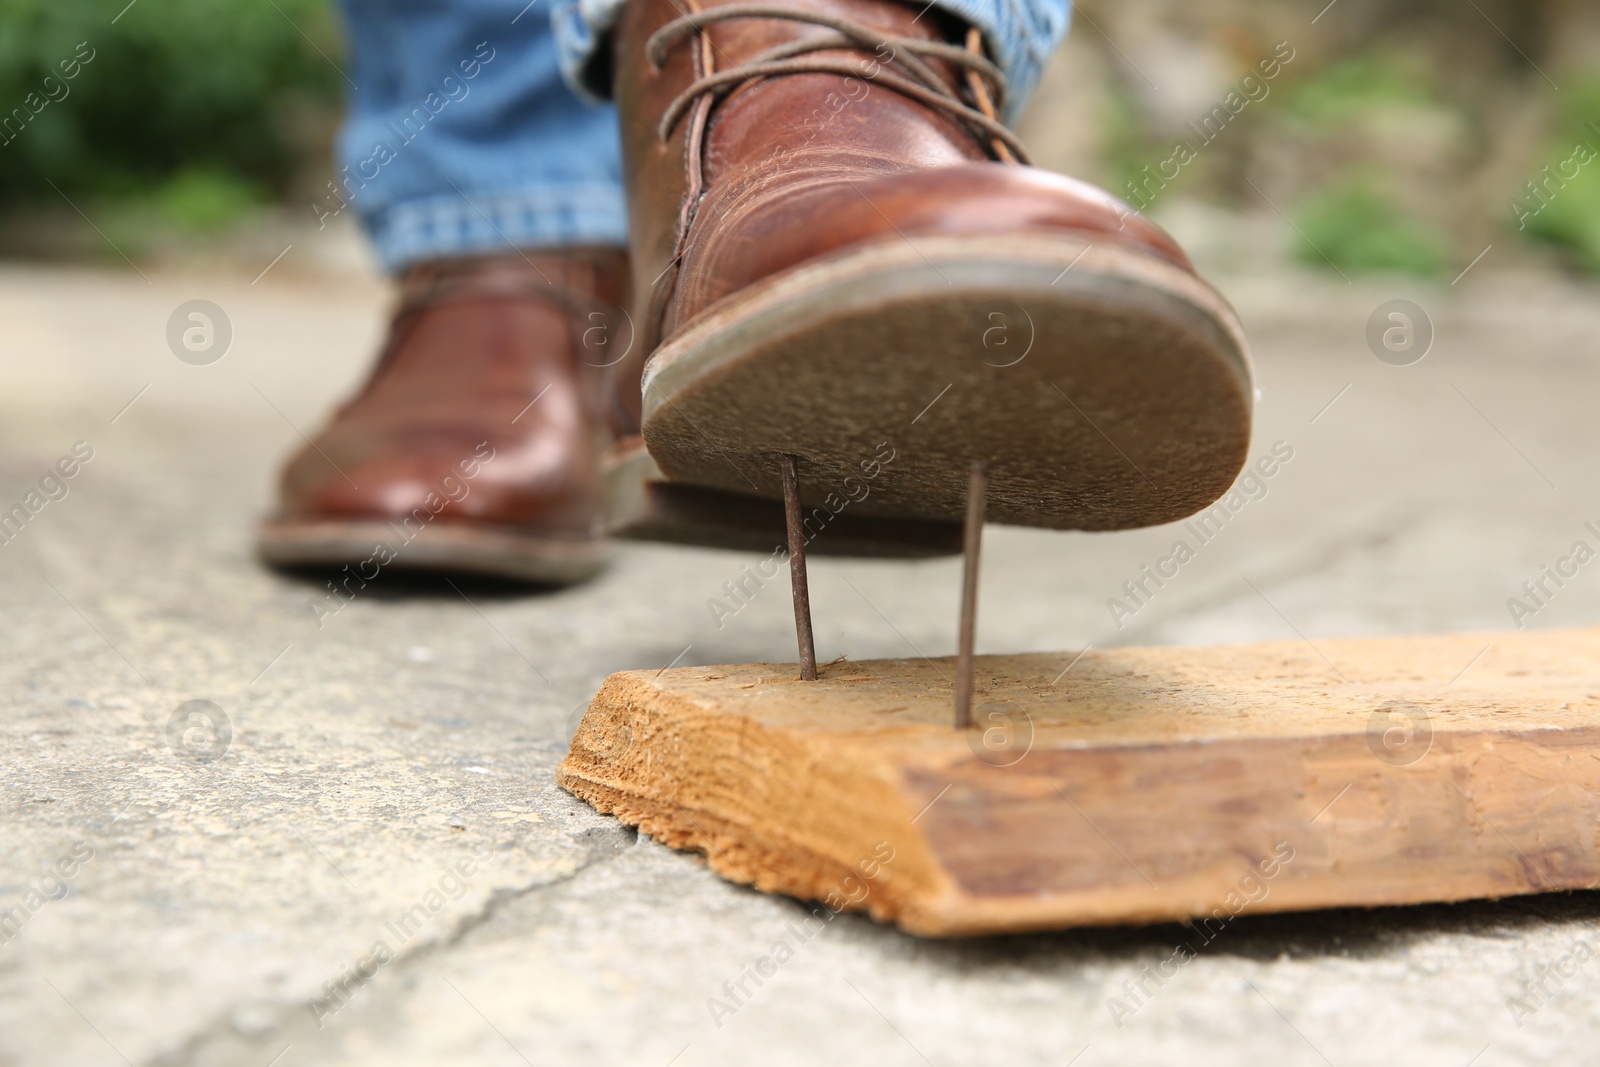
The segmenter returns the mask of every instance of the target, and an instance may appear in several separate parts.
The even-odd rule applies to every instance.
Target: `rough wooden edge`
[[[1531,659],[1524,650],[1473,692],[1457,692],[1465,708],[1438,731],[1429,763],[1392,766],[1376,751],[1370,724],[1349,708],[1292,733],[1208,732],[1166,742],[1099,740],[1051,744],[1036,751],[1058,769],[1000,777],[925,707],[911,716],[853,687],[860,672],[919,669],[898,661],[851,665],[850,675],[801,685],[779,664],[613,675],[595,699],[557,776],[563,787],[671,845],[703,852],[712,868],[730,880],[804,899],[828,899],[831,911],[852,907],[925,936],[958,936],[1113,923],[1146,923],[1199,918],[1286,829],[1302,855],[1252,912],[1446,902],[1592,887],[1600,880],[1600,674],[1587,631],[1548,634]],[[1220,759],[1249,770],[1255,790],[1221,778],[1192,797],[1178,784],[1147,810],[1167,813],[1174,833],[1219,844],[1210,860],[1160,871],[1173,845],[1166,834],[1128,846],[1161,883],[1065,880],[1047,872],[1075,870],[1083,843],[1051,829],[1084,811],[1051,783],[1070,759],[1087,791],[1075,797],[1095,819],[1115,820],[1130,779],[1162,771],[1189,783]],[[1272,644],[1207,651],[1252,654],[1278,671],[1303,669]],[[892,842],[894,861],[864,880],[857,867],[877,842]],[[1238,818],[1207,816],[1190,802],[1247,801],[1257,805]],[[1415,686],[1418,647],[1401,650],[1379,647],[1405,664],[1396,684]],[[993,882],[1019,857],[1047,875]],[[941,786],[960,782],[947,801],[919,824]],[[1034,830],[1018,832],[1018,803],[1033,805]],[[1376,700],[1389,685],[1358,684],[1356,702]],[[1021,833],[1014,848],[990,834]]]
[[[882,764],[855,758],[848,746],[809,747],[794,736],[704,710],[660,689],[649,672],[621,672],[608,678],[589,707],[556,774],[557,783],[572,794],[671,847],[699,852],[721,877],[764,891],[827,904],[830,910],[864,910],[876,920],[911,927],[907,919],[922,912],[919,903],[958,895],[918,834],[905,832],[919,813],[907,810],[903,790],[882,776]],[[753,819],[727,816],[692,756],[717,749],[695,735],[727,728],[736,725],[746,781],[765,778],[766,788],[744,789],[733,795],[768,795],[767,808],[793,808],[818,791],[857,801],[848,811],[838,810],[836,835],[795,835],[781,818],[767,817],[758,831]],[[820,846],[823,840],[851,841],[848,853]],[[944,925],[936,921],[927,930],[931,935]],[[690,800],[667,800],[667,791]],[[883,844],[893,851],[885,863]]]

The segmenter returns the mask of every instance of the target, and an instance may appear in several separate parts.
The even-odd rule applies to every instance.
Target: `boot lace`
[[[749,80],[802,73],[836,74],[882,85],[949,116],[961,123],[1005,162],[1028,162],[1027,154],[1017,137],[995,117],[1006,92],[1005,76],[983,53],[981,33],[974,27],[968,31],[966,47],[881,32],[864,24],[829,14],[758,3],[740,3],[692,12],[662,25],[646,42],[646,57],[659,72],[673,47],[712,24],[735,19],[770,18],[812,24],[831,30],[831,34],[809,36],[781,44],[729,69],[707,73],[693,81],[665,109],[657,132],[665,142],[684,115],[696,108],[697,126],[703,125],[711,106]],[[882,68],[869,76],[858,61],[809,53],[842,49],[865,49],[882,57],[882,67],[894,62],[910,76]],[[963,100],[926,60],[944,61],[962,71],[973,103]],[[702,36],[702,57],[709,59],[709,37]]]

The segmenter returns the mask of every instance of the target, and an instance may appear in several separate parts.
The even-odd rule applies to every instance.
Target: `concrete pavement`
[[[1454,906],[1245,918],[1127,1013],[1110,1004],[1174,949],[1179,928],[1093,931],[955,943],[923,943],[854,916],[836,918],[727,1018],[708,1010],[803,910],[734,885],[579,804],[551,784],[576,712],[613,669],[793,658],[792,616],[780,582],[720,626],[706,603],[755,556],[629,545],[599,582],[547,595],[386,575],[333,616],[312,611],[316,583],[264,572],[251,561],[250,522],[267,504],[275,463],[359,376],[378,341],[385,293],[374,280],[86,272],[12,265],[0,273],[0,511],[22,502],[31,517],[0,546],[0,1064],[332,1065],[337,1064],[1046,1064],[1499,1064],[1588,1062],[1600,1016],[1600,899],[1591,893]],[[1343,281],[1278,272],[1223,280],[1253,336],[1262,392],[1255,455],[1283,442],[1293,456],[1158,595],[1118,611],[1107,603],[1172,544],[1173,530],[1095,535],[989,530],[979,650],[1078,650],[1090,643],[1183,643],[1510,627],[1509,600],[1600,521],[1593,398],[1600,393],[1598,293],[1554,278],[1495,273],[1489,259],[1454,287]],[[954,646],[958,576],[955,561],[895,565],[815,560],[812,583],[821,659],[948,654]],[[1365,339],[1373,311],[1400,297],[1422,306],[1435,330],[1427,357],[1406,367],[1380,361]],[[172,312],[198,298],[223,308],[233,336],[215,363],[182,362],[167,341]],[[1600,620],[1600,568],[1585,568],[1522,622],[1538,628]]]

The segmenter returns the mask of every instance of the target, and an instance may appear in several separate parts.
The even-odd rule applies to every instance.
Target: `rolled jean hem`
[[[627,245],[627,233],[622,189],[605,183],[540,187],[474,195],[471,200],[455,193],[395,204],[380,210],[365,219],[384,269],[396,274],[418,261],[507,251],[513,249],[555,248],[582,245]]]

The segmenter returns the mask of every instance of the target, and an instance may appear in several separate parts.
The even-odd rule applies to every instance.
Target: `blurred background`
[[[1449,280],[1492,243],[1497,265],[1600,275],[1600,167],[1573,157],[1579,144],[1600,153],[1600,6],[1586,0],[1346,0],[1284,3],[1280,0],[1087,0],[1022,127],[1039,163],[1129,193],[1128,181],[1142,182],[1148,212],[1179,232],[1214,271],[1262,269],[1287,258],[1331,274],[1393,273]],[[338,17],[327,0],[138,0],[149,9],[106,25],[108,5],[96,0],[0,0],[0,105],[8,109],[0,138],[0,257],[165,264],[231,260],[253,273],[297,230],[316,230],[313,207],[330,175],[329,152],[344,89]],[[290,271],[349,266],[360,251],[348,217],[282,264]],[[40,92],[58,62],[87,41],[79,76]],[[1259,64],[1288,56],[1267,79]],[[1180,143],[1193,150],[1194,159],[1173,158]],[[1543,183],[1544,204],[1527,187]]]
[[[1173,955],[1172,926],[930,944],[843,916],[727,1027],[703,1003],[807,914],[794,902],[742,889],[561,792],[552,775],[590,698],[613,670],[784,661],[794,655],[793,613],[780,581],[726,622],[708,606],[763,555],[631,544],[596,582],[552,593],[386,577],[327,620],[321,582],[258,567],[251,542],[283,459],[363,377],[383,338],[389,292],[348,210],[318,229],[347,69],[336,10],[325,0],[0,0],[0,511],[17,504],[69,450],[94,460],[0,549],[0,917],[82,843],[95,859],[0,951],[0,1066],[259,1067],[598,1064],[927,1064],[1012,1063],[1482,1067],[1595,1062],[1600,967],[1544,987],[1596,935],[1600,893],[1243,919],[1126,1025],[1107,1006]],[[1589,568],[1528,620],[1511,603],[1600,524],[1600,358],[1600,2],[1583,0],[1087,0],[1021,130],[1039,162],[1127,194],[1176,233],[1248,324],[1259,391],[1252,456],[1290,445],[1294,463],[1134,619],[1111,610],[1124,580],[1171,550],[1175,526],[1097,535],[998,527],[986,531],[979,651],[1052,654],[1066,674],[1086,648],[1304,639],[1356,635],[1593,625],[1600,619],[1600,570]],[[944,656],[955,648],[960,563],[817,559],[809,573],[822,659]],[[307,1010],[453,867],[490,846],[498,856],[333,1020]],[[193,363],[169,337],[176,314],[202,298],[232,325],[208,363]],[[231,738],[202,761],[172,725],[190,701],[207,701]],[[1401,298],[1422,328],[1405,360],[1373,340]],[[1501,653],[1490,633],[1448,685],[1470,693]],[[1507,1009],[1539,982],[1536,1020]],[[1379,791],[1346,828],[1388,809]],[[1333,836],[1354,797],[1316,826]],[[1358,683],[1365,665],[1327,656]]]

